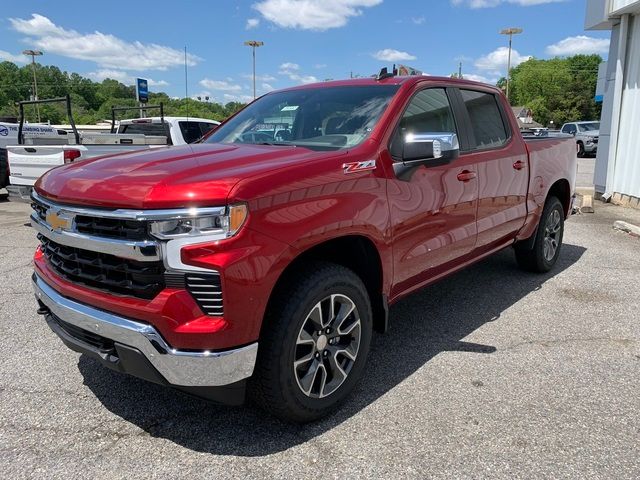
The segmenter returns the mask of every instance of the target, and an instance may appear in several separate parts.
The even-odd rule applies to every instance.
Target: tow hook
[[[51,313],[50,309],[46,306],[42,304],[41,303],[37,311],[38,316],[39,315],[47,315]]]

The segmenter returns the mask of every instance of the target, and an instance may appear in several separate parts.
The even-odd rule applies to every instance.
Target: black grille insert
[[[221,282],[219,274],[210,274],[206,273],[202,274],[190,273],[186,273],[185,278],[186,288],[196,301],[205,314],[213,316],[223,316],[223,302]]]
[[[144,240],[148,238],[147,231],[147,222],[109,218],[94,217],[81,215],[75,215],[75,222],[77,232],[95,236],[131,240]]]
[[[54,314],[50,314],[53,321],[66,333],[70,336],[103,352],[114,351],[114,341],[102,336],[68,323],[62,320]]]
[[[164,287],[164,267],[161,261],[155,262],[141,262],[120,258],[112,255],[75,248],[61,245],[39,234],[43,253],[53,270],[67,280],[112,293],[148,299],[155,297]]]

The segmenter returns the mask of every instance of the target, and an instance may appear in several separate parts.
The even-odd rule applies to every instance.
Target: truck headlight
[[[221,213],[211,214],[203,214],[199,213],[198,209],[193,209],[192,214],[177,218],[164,219],[150,222],[150,233],[158,239],[167,240],[190,237],[220,235],[221,239],[230,237],[236,234],[240,229],[247,218],[248,210],[246,204],[236,204],[226,207]]]

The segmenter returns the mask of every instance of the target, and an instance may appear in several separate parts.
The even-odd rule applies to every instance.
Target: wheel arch
[[[551,185],[551,186],[547,194],[546,199],[552,196],[554,196],[559,199],[563,206],[563,210],[565,215],[565,220],[570,215],[569,209],[571,204],[571,188],[568,179],[560,179]]]
[[[291,276],[297,274],[304,269],[305,264],[315,261],[323,261],[338,264],[350,269],[358,275],[364,283],[370,298],[372,309],[374,330],[384,333],[388,326],[388,311],[387,296],[383,293],[384,273],[381,254],[375,244],[370,238],[359,234],[350,234],[343,236],[336,237],[314,244],[293,258],[281,273],[276,282],[269,298],[266,309],[270,309],[274,299]]]

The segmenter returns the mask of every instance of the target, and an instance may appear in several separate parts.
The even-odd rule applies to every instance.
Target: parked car
[[[411,293],[504,248],[513,247],[518,265],[531,272],[550,271],[560,255],[565,220],[572,212],[576,166],[574,139],[568,136],[523,139],[505,98],[499,89],[475,82],[426,76],[388,76],[306,85],[269,93],[234,115],[198,144],[126,154],[71,164],[49,171],[36,182],[31,220],[41,243],[35,254],[33,282],[41,315],[69,348],[95,358],[106,367],[229,404],[242,404],[246,392],[263,408],[286,421],[307,422],[328,414],[348,396],[363,373],[373,331],[387,330],[389,306]],[[282,112],[295,112],[287,141],[251,135]]]
[[[576,140],[578,152],[578,157],[583,157],[587,154],[596,154],[598,145],[600,122],[596,121],[586,121],[584,122],[576,122],[566,123],[562,126],[561,131],[563,133],[570,134],[574,136]]]
[[[183,145],[195,142],[221,123],[209,119],[179,117],[164,117],[137,118],[121,120],[116,129],[114,116],[111,133],[69,132],[67,142],[57,142],[64,144],[26,145],[15,145],[7,147],[10,172],[8,189],[10,201],[30,201],[30,193],[36,180],[50,169],[67,163],[83,161],[94,157],[171,145]],[[113,110],[139,110],[140,108],[123,107]]]

